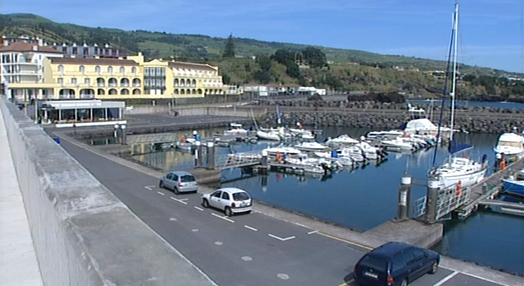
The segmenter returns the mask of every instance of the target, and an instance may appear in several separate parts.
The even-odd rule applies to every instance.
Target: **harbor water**
[[[410,154],[389,152],[388,160],[380,164],[369,164],[362,167],[340,171],[329,176],[310,177],[276,173],[271,173],[266,176],[254,176],[237,169],[222,171],[222,186],[238,187],[249,191],[255,199],[276,207],[296,212],[351,229],[361,231],[369,230],[395,217],[397,204],[398,189],[402,175],[406,172],[413,177],[412,203],[426,194],[426,174],[433,165],[435,151],[434,147]],[[444,255],[524,276],[524,218],[501,214],[487,210],[481,210],[466,220],[448,219],[442,221],[445,231],[444,240],[434,248]],[[194,160],[191,154],[169,150],[134,156],[135,159],[166,170],[187,169],[194,167]],[[460,141],[470,143],[475,147],[468,155],[478,159],[485,153],[492,167],[495,159],[493,148],[496,144],[498,135],[490,134],[472,134],[458,133],[455,138]],[[370,130],[351,128],[325,128],[323,134],[316,139],[319,143],[330,137],[335,137],[342,134],[347,134],[354,138],[358,138]],[[239,143],[217,149],[218,153],[243,152],[263,149],[273,143],[259,142],[255,144],[249,143]],[[435,163],[440,164],[448,155],[447,150],[441,147],[437,149]],[[221,130],[198,130],[203,138]]]

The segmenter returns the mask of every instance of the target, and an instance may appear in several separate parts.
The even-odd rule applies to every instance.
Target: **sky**
[[[226,38],[231,34],[235,37],[259,40],[321,46],[336,48],[361,50],[383,54],[400,55],[440,60],[445,60],[450,40],[452,17],[455,0],[264,0],[260,1],[238,0],[98,0],[81,1],[61,0],[0,0],[0,13],[33,13],[57,22],[95,27],[116,28],[127,30],[143,30],[184,34],[196,34]],[[466,64],[524,73],[524,0],[460,0],[458,61]]]

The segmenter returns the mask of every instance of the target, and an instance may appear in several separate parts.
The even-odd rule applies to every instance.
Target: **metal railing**
[[[220,155],[216,157],[216,165],[215,163],[216,168],[221,170],[226,169],[235,168],[260,164],[262,157],[260,151],[254,151],[252,152],[246,152],[242,153],[228,154]]]
[[[436,209],[436,220],[438,220],[445,216],[464,204],[469,201],[470,193],[470,188],[463,188],[459,190],[456,186],[452,186],[445,189],[439,190]],[[424,197],[417,199],[414,203],[413,210],[416,218],[417,217],[424,215],[426,211],[427,199],[426,195]]]

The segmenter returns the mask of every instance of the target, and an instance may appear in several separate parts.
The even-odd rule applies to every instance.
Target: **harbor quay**
[[[35,232],[34,240],[38,261],[48,261],[51,256],[72,271],[58,274],[44,264],[40,266],[43,280],[54,285],[101,285],[109,280],[116,285],[172,285],[173,281],[180,281],[185,285],[276,285],[295,285],[307,283],[318,285],[354,285],[351,276],[351,267],[364,252],[389,240],[411,239],[411,232],[427,227],[426,223],[414,220],[392,220],[387,227],[374,229],[362,233],[259,203],[255,205],[255,213],[226,220],[214,212],[199,209],[198,196],[191,195],[176,197],[157,187],[158,179],[164,173],[134,163],[109,153],[98,147],[88,145],[75,139],[75,131],[71,129],[47,129],[46,131],[61,139],[61,147],[32,123],[18,114],[15,107],[6,107],[3,102],[2,114],[6,120],[10,145],[17,146],[14,158],[19,180],[31,182],[20,185],[25,198],[31,232]],[[460,285],[466,281],[473,285],[521,285],[523,281],[520,277],[443,256],[439,275],[425,277],[412,285],[435,285],[443,280],[448,285]],[[28,179],[32,177],[42,180],[54,180],[39,192],[48,196],[31,197],[31,192],[40,183]],[[42,230],[36,226],[49,224],[51,216],[53,228]],[[215,188],[202,186],[200,193],[210,193]],[[245,278],[221,273],[245,273],[249,273]],[[313,256],[321,259],[309,259],[303,255],[305,249]],[[136,121],[142,128],[155,122]],[[98,129],[111,134],[114,130],[110,127]],[[16,162],[28,154],[29,162]],[[173,260],[177,266],[182,271],[172,271]],[[68,253],[62,254],[59,246],[67,247]],[[256,264],[257,273],[268,274],[262,276],[251,271]],[[196,129],[198,124],[193,123],[188,130]],[[122,281],[130,270],[134,274]],[[34,151],[37,142],[45,142]],[[46,205],[45,212],[39,210],[39,206]],[[197,178],[209,175],[196,173]],[[243,254],[246,249],[251,249],[250,254]],[[442,230],[434,229],[430,233],[437,233]],[[136,122],[130,121],[128,130]],[[401,228],[403,233],[392,233]],[[76,130],[77,136],[85,130]],[[19,171],[37,169],[27,173]],[[62,244],[56,242],[57,234]]]

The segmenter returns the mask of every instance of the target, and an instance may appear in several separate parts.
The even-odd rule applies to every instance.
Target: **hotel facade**
[[[41,46],[37,43],[14,43],[0,48],[0,78],[5,87],[7,96],[19,102],[27,102],[33,99],[44,100],[103,99],[123,100],[128,99],[163,99],[196,98],[214,94],[223,94],[225,89],[217,67],[206,64],[158,60],[146,61],[141,53],[125,58],[75,57],[63,57],[63,53],[49,46]]]

